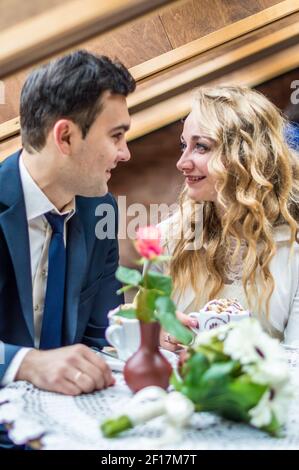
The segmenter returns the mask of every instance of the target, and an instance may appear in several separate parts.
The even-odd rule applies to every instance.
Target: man
[[[117,212],[116,202],[107,191],[107,182],[119,162],[129,160],[130,154],[124,137],[131,124],[125,97],[135,89],[135,81],[125,67],[102,56],[96,56],[84,51],[77,51],[43,66],[32,73],[27,79],[21,93],[20,116],[23,149],[5,160],[0,167],[0,339],[4,346],[4,359],[0,365],[0,384],[5,385],[15,380],[26,380],[43,389],[71,395],[102,389],[113,384],[114,380],[106,363],[91,350],[89,346],[101,347],[104,343],[104,332],[107,325],[107,312],[124,300],[115,294],[119,286],[114,276],[118,265]],[[115,236],[99,240],[95,234],[95,225],[99,221],[94,212],[101,203],[114,208]]]

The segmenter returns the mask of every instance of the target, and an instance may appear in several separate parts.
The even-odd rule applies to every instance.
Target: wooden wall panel
[[[171,50],[171,45],[163,28],[161,20],[158,15],[153,14],[145,18],[137,20],[108,34],[100,36],[94,40],[83,43],[81,45],[89,50],[117,57],[124,62],[126,66],[131,67],[139,63],[162,54]],[[176,75],[181,71],[190,68],[191,63],[194,68],[199,64],[220,56],[228,51],[232,50],[238,45],[250,43],[253,38],[263,37],[270,32],[278,30],[289,24],[299,21],[299,13],[291,15],[257,30],[247,34],[214,49],[201,54],[188,63],[186,62],[176,68]],[[4,105],[0,105],[0,124],[16,117],[19,113],[19,97],[21,88],[25,77],[30,69],[14,76],[4,81],[6,101]],[[184,4],[186,12],[190,3],[203,4],[205,0],[199,0],[196,2],[188,0]],[[174,72],[171,69],[163,75],[165,79]],[[138,87],[141,90],[148,87],[147,83],[145,82]],[[160,81],[160,77],[150,80],[153,84]],[[265,0],[263,7],[269,7],[271,2]],[[229,2],[231,15],[233,10],[232,6],[234,2]],[[219,2],[220,0],[211,0],[211,2]],[[227,3],[221,0],[223,5]],[[243,4],[241,1],[241,8]],[[251,11],[253,7],[251,4]],[[228,11],[224,9],[222,11]]]
[[[0,31],[4,28],[8,28],[18,23],[33,17],[46,11],[56,6],[60,6],[63,0],[27,0],[23,1],[17,0],[0,0]],[[64,0],[64,4],[68,2],[68,0]]]
[[[14,118],[19,115],[19,103],[21,90],[24,82],[28,72],[27,70],[21,72],[16,75],[3,80],[5,92],[5,103],[0,105],[0,124]]]
[[[92,40],[84,42],[79,46],[95,53],[105,54],[112,57],[116,57],[128,67],[131,67],[171,50],[171,46],[158,15],[152,14],[145,18],[138,19],[130,24],[121,27],[112,32],[99,36]],[[8,120],[15,118],[19,113],[19,99],[22,86],[26,77],[34,67],[30,67],[18,73],[3,80],[5,88],[5,93],[6,99],[5,104],[0,104],[0,124]],[[74,47],[72,50],[78,49]]]
[[[17,137],[14,137],[5,141],[0,143],[0,162],[8,156],[15,152],[18,148],[21,148],[21,138],[19,134]]]
[[[232,0],[188,0],[180,7],[172,6],[172,14],[160,13],[161,17],[156,13],[149,15],[145,18],[138,19],[109,33],[101,35],[83,43],[79,46],[92,51],[119,58],[128,67],[132,67],[171,50],[172,46],[168,38],[173,36],[177,37],[179,42],[194,39],[193,35],[198,35],[200,30],[205,34],[214,28],[218,29],[239,19],[275,4],[278,0],[263,0],[248,2]],[[4,80],[6,95],[6,102],[0,106],[0,124],[16,117],[19,113],[19,101],[20,91],[25,78],[31,67],[19,73]],[[28,5],[35,3],[30,0]],[[189,25],[190,20],[194,26]],[[220,13],[215,15],[215,10]],[[181,22],[186,21],[186,26]],[[173,46],[178,45],[174,42]]]
[[[100,2],[96,0],[72,0],[47,10],[40,14],[27,19],[9,28],[0,29],[0,41],[2,45],[0,52],[0,74],[1,78],[11,75],[27,67],[61,52],[65,52],[67,48],[79,46],[82,42],[109,31],[119,26],[156,11],[163,12],[169,3],[171,5],[182,0],[104,0]]]
[[[291,86],[292,82],[299,79],[299,67],[295,69],[278,77],[276,77],[256,87],[260,92],[264,94],[279,108],[283,110],[291,103],[290,96],[294,90]]]
[[[281,19],[277,22],[265,26],[256,31],[253,31],[222,45],[207,51],[187,62],[175,66],[175,75],[177,78],[179,74],[194,68],[201,64],[205,65],[209,62],[213,62],[215,59],[222,58],[226,54],[231,52],[233,55],[235,50],[239,47],[252,44],[255,39],[266,38],[268,34],[281,31],[286,27],[299,24],[299,13],[295,13],[287,17]],[[163,73],[163,81],[174,76],[173,69],[169,69]],[[151,85],[158,85],[162,80],[162,75],[158,75],[150,80]],[[138,87],[138,93],[142,91],[148,90],[148,85],[147,81],[141,82]],[[265,57],[269,56],[269,52],[265,53]],[[202,82],[200,79],[199,84]],[[135,94],[135,100],[137,95]]]
[[[132,67],[166,52],[172,49],[171,45],[164,30],[160,17],[157,15],[151,15],[151,16],[137,20],[114,31],[82,43],[80,47],[96,53],[107,55],[111,57],[116,57],[128,67]]]
[[[160,16],[166,32],[173,48],[175,48],[211,33],[226,25],[242,19],[255,13],[279,3],[279,0],[218,0],[186,0],[183,4],[176,6],[161,14]]]

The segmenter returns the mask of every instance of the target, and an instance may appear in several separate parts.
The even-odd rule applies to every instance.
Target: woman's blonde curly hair
[[[267,317],[269,313],[269,301],[275,287],[269,264],[276,251],[276,246],[273,235],[274,228],[285,223],[290,227],[290,245],[298,243],[299,199],[299,156],[290,150],[285,143],[283,134],[285,121],[278,109],[264,96],[258,92],[249,88],[240,86],[222,86],[210,88],[200,88],[194,92],[192,111],[200,126],[210,138],[216,142],[208,166],[210,174],[214,176],[216,182],[217,198],[220,215],[213,202],[198,201],[196,203],[188,198],[186,185],[183,189],[179,199],[180,208],[173,220],[180,233],[176,240],[169,269],[174,281],[174,291],[182,294],[190,282],[196,294],[196,305],[199,309],[209,300],[214,299],[224,286],[232,264],[236,261],[240,254],[241,244],[245,247],[242,257],[242,282],[249,307],[253,309],[254,299],[258,299],[257,313],[265,312]],[[194,240],[194,233],[198,218],[199,206],[202,214],[202,237],[200,245],[193,250],[187,249]],[[183,236],[184,217],[191,218],[192,231],[189,236]],[[232,252],[232,239],[234,243]]]

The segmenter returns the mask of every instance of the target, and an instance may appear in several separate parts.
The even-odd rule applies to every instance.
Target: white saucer
[[[122,372],[124,368],[126,362],[116,357],[114,358],[100,352],[96,353],[101,356],[100,357],[104,359],[111,369],[111,370],[118,371]],[[161,348],[160,347],[160,351],[163,355],[166,358],[173,368],[176,368],[179,360],[178,356],[174,353],[165,349]]]

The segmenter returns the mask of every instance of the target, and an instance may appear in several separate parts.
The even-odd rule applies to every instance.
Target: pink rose
[[[151,260],[158,256],[162,254],[163,250],[161,243],[161,233],[158,227],[152,226],[148,226],[146,227],[142,227],[137,230],[137,239],[135,245],[136,249],[141,256],[150,260]]]

